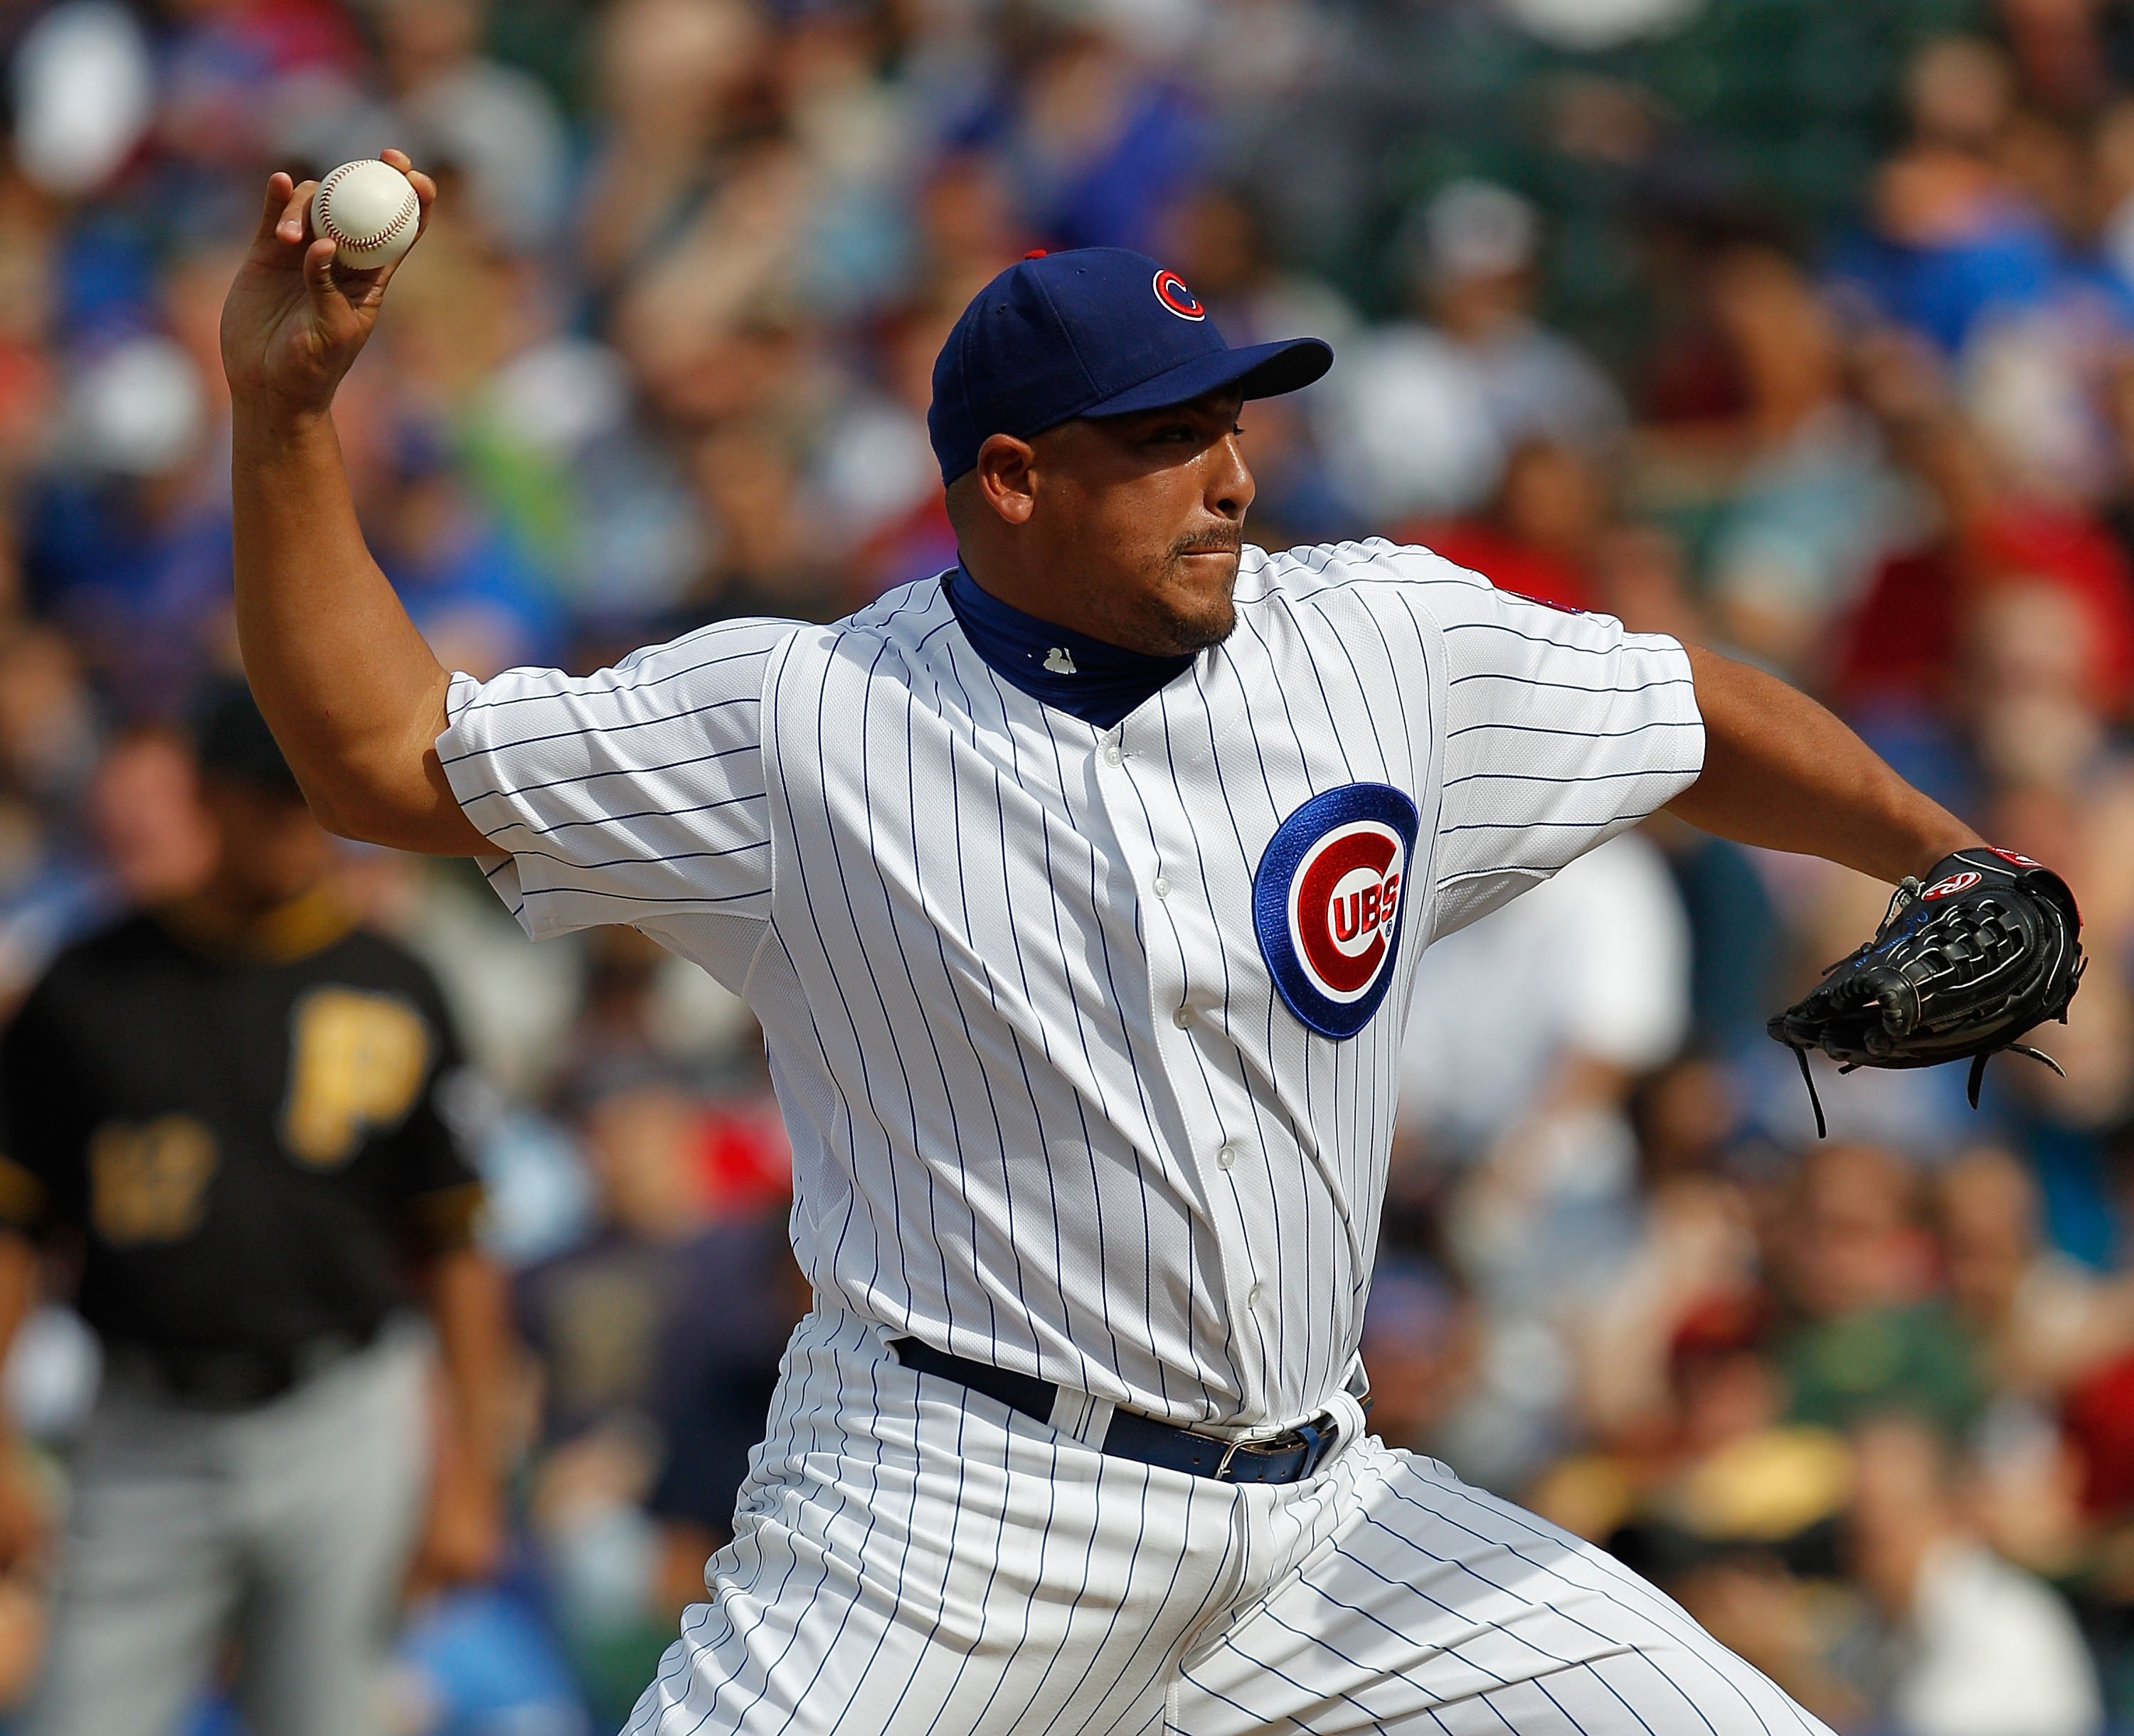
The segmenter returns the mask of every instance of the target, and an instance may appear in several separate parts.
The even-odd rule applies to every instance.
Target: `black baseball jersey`
[[[421,963],[383,937],[349,927],[320,896],[282,910],[239,943],[167,916],[134,915],[63,952],[35,988],[0,1043],[0,1219],[27,1229],[76,1228],[85,1247],[79,1306],[107,1339],[175,1350],[285,1352],[336,1333],[365,1334],[407,1296],[410,1255],[465,1237],[480,1189],[437,1110],[438,1089],[461,1056],[436,983]]]

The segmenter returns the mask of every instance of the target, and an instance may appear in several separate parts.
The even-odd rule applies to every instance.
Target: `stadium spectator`
[[[1457,181],[1438,192],[1419,212],[1406,267],[1420,319],[1366,332],[1320,393],[1322,430],[1335,475],[1359,509],[1382,524],[1409,514],[1455,513],[1479,505],[1494,492],[1512,448],[1531,438],[1599,449],[1622,430],[1626,417],[1618,389],[1578,347],[1533,318],[1541,241],[1539,212],[1519,194],[1486,181]]]
[[[2103,1707],[2094,1671],[2071,1615],[2053,1591],[1984,1549],[1961,1517],[1946,1447],[1929,1426],[1894,1417],[1870,1423],[1854,1439],[1856,1485],[1849,1520],[1850,1545],[1861,1581],[1889,1626],[1889,1650],[1878,1673],[1878,1710],[1887,1728],[1909,1736],[2088,1736],[2103,1726]]]
[[[679,1607],[702,1595],[702,1561],[725,1540],[747,1456],[762,1426],[785,1335],[804,1308],[775,1205],[778,1194],[738,1182],[747,1160],[731,1148],[745,1128],[666,1071],[632,1065],[611,1050],[605,1071],[596,1063],[582,1077],[580,1121],[598,1187],[595,1227],[583,1242],[527,1269],[517,1283],[520,1329],[543,1371],[535,1521],[553,1570],[564,1637],[596,1709],[614,1720],[623,1717],[669,1640]]]
[[[1975,1420],[1985,1395],[1973,1345],[1934,1289],[1936,1249],[1919,1213],[1917,1179],[1896,1154],[1874,1146],[1832,1145],[1808,1153],[1800,1164],[1770,1251],[1792,1318],[1776,1347],[1794,1419],[1842,1429],[1893,1409],[1916,1414],[1956,1439]]]

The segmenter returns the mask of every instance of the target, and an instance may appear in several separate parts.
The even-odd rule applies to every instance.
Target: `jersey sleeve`
[[[1632,633],[1609,615],[1569,612],[1497,589],[1485,579],[1433,557],[1427,598],[1444,637],[1442,799],[1436,850],[1434,933],[1446,933],[1475,919],[1654,811],[1692,784],[1703,767],[1704,735],[1687,651],[1672,638]]]
[[[539,939],[601,923],[633,923],[686,913],[759,917],[767,913],[771,855],[760,728],[762,696],[770,663],[796,624],[745,620],[714,624],[583,678],[550,670],[514,669],[484,683],[456,674],[447,697],[447,726],[437,745],[449,783],[467,817],[497,847],[498,856],[480,859],[484,873],[531,937]]]

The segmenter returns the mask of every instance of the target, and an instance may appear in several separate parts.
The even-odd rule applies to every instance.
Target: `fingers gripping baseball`
[[[351,342],[359,345],[366,334],[351,330],[356,318],[356,302],[351,299],[350,287],[337,281],[335,271],[336,246],[329,239],[307,239],[301,259],[301,272],[318,333],[331,343]]]
[[[258,228],[225,304],[221,335],[225,366],[234,395],[241,399],[258,398],[297,409],[326,406],[373,330],[398,258],[373,270],[356,270],[336,263],[336,242],[313,233],[313,204],[319,184],[277,173],[267,183]],[[434,184],[398,151],[386,151],[381,160],[407,177],[418,202],[417,237],[426,226],[437,194]]]

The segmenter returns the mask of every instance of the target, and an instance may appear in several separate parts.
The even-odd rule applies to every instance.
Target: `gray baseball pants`
[[[27,1723],[27,1736],[165,1736],[204,1688],[232,1637],[239,1643],[238,1694],[253,1736],[379,1736],[384,1729],[379,1668],[426,1486],[425,1335],[390,1331],[379,1341],[264,1406],[233,1413],[184,1408],[123,1377],[108,1379],[76,1459],[46,1656]]]

